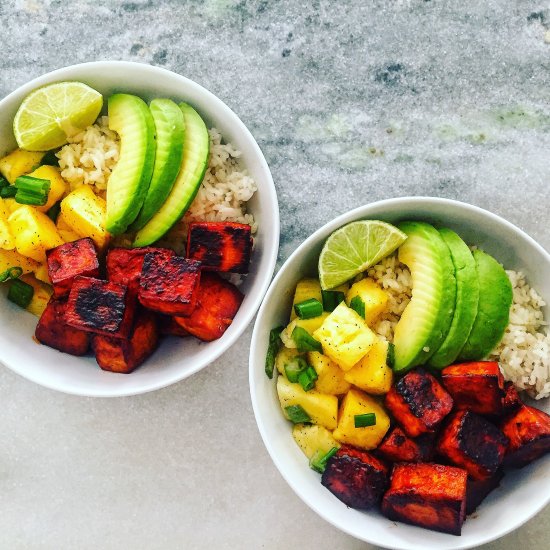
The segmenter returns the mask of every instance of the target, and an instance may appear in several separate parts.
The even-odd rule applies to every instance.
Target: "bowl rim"
[[[264,273],[256,273],[253,285],[257,280],[259,287],[255,300],[242,311],[239,329],[230,334],[224,334],[217,342],[218,348],[215,353],[188,369],[183,374],[177,373],[164,379],[146,384],[139,388],[117,390],[117,384],[106,385],[102,391],[98,391],[73,388],[68,385],[63,387],[27,372],[24,366],[0,357],[0,363],[27,379],[44,387],[69,394],[90,397],[123,397],[142,394],[161,389],[185,379],[205,368],[224,354],[242,335],[250,324],[262,302],[273,276],[278,254],[280,238],[280,217],[277,194],[272,175],[264,155],[254,136],[233,110],[223,101],[214,94],[193,80],[168,69],[140,62],[116,60],[103,60],[86,62],[65,66],[43,74],[18,87],[0,100],[0,109],[25,96],[36,88],[64,79],[71,80],[69,72],[89,69],[99,75],[101,71],[111,71],[127,67],[143,71],[150,77],[157,75],[180,81],[187,88],[204,97],[225,112],[235,130],[235,134],[242,134],[249,143],[258,163],[264,182],[260,192],[268,197],[268,201],[271,206],[272,226],[265,234],[264,247],[268,256]]]
[[[259,341],[262,319],[267,313],[268,304],[285,271],[285,267],[317,241],[324,235],[328,236],[341,226],[359,219],[368,219],[368,210],[380,207],[388,207],[405,203],[409,206],[430,204],[456,206],[481,214],[498,223],[506,225],[511,230],[519,234],[550,262],[550,253],[524,231],[504,218],[485,209],[465,202],[444,198],[425,196],[405,196],[380,200],[357,207],[341,214],[320,227],[305,239],[284,262],[274,278],[265,296],[257,315],[251,339],[249,358],[249,387],[253,410],[259,432],[272,461],[285,481],[299,498],[311,509],[331,525],[353,537],[391,550],[412,550],[410,545],[398,545],[386,546],[383,541],[370,538],[365,534],[356,532],[339,524],[324,508],[308,497],[300,485],[292,483],[283,463],[279,458],[272,442],[268,437],[266,425],[267,421],[260,414],[260,407],[255,386],[255,378],[259,367],[255,359],[260,352]],[[482,535],[476,542],[460,544],[460,539],[453,548],[464,550],[488,543],[501,538],[523,525],[550,503],[550,492],[518,523],[507,528],[498,534]]]

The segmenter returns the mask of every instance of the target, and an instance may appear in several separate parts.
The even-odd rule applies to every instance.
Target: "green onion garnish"
[[[32,300],[34,293],[34,288],[30,285],[18,279],[15,279],[9,289],[7,297],[8,299],[22,308],[26,308]]]
[[[323,306],[319,300],[312,298],[301,302],[294,305],[294,309],[297,316],[302,319],[308,319],[317,317],[323,314]]]
[[[23,269],[21,267],[15,266],[9,268],[0,274],[0,283],[4,282],[11,279],[16,279],[20,277],[23,273]]]
[[[326,454],[319,450],[315,452],[310,459],[309,464],[311,468],[319,473],[323,473],[325,471],[328,460],[337,453],[339,447],[332,447]]]
[[[375,413],[368,413],[364,414],[354,415],[354,424],[355,428],[369,427],[376,425],[376,417]]]
[[[41,160],[40,165],[59,166],[59,160],[56,155],[56,151],[48,151]]]
[[[322,291],[323,309],[328,312],[332,312],[338,305],[340,302],[344,301],[345,297],[344,293],[340,291]]]
[[[350,302],[350,308],[357,312],[364,320],[365,317],[365,304],[363,300],[360,296],[355,296]]]
[[[15,197],[16,202],[20,204],[24,204],[36,206],[42,206],[47,203],[49,193],[51,184],[49,180],[27,176],[21,176],[15,179],[15,186],[17,190]]]
[[[6,199],[7,198],[12,198],[16,196],[17,190],[15,186],[9,185],[8,186],[0,188],[0,198]]]
[[[303,352],[316,351],[322,353],[322,344],[312,337],[303,327],[295,326],[291,336],[295,343],[299,352]]]
[[[298,378],[300,374],[306,370],[309,366],[305,359],[301,357],[296,357],[284,366],[285,374],[287,378],[290,382],[294,383],[298,382]]]
[[[303,408],[299,405],[293,405],[285,407],[285,411],[290,421],[294,423],[307,423],[311,422],[311,418]]]
[[[58,217],[61,209],[61,202],[57,202],[46,212],[47,216],[55,223],[56,223]]]
[[[308,366],[304,371],[299,374],[298,379],[299,383],[305,391],[309,391],[315,387],[315,381],[319,378],[315,370],[312,366]]]
[[[269,379],[273,378],[274,367],[275,363],[275,359],[281,345],[280,334],[284,329],[284,327],[280,326],[271,330],[269,336],[269,340],[265,363],[265,372]]]
[[[394,368],[395,360],[395,346],[393,343],[389,343],[388,345],[386,362],[389,367],[393,369]]]
[[[2,176],[0,174],[0,188],[4,188],[9,186],[10,185],[8,181]]]

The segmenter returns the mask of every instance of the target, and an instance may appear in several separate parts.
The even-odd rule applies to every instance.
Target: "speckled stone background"
[[[197,81],[223,99],[251,129],[270,164],[280,199],[282,226],[280,262],[308,235],[331,218],[359,204],[392,196],[424,194],[463,199],[509,218],[550,249],[548,221],[550,170],[550,11],[548,2],[491,0],[480,1],[254,0],[161,1],[49,0],[0,1],[0,97],[37,75],[59,67],[89,60],[120,59],[161,65]],[[323,549],[368,547],[324,523],[298,499],[275,470],[261,442],[252,413],[246,382],[250,329],[225,356],[193,378],[159,392],[133,398],[102,400],[65,396],[34,385],[2,368],[0,372],[0,549],[306,548]],[[550,514],[549,508],[519,530],[484,549],[548,549]]]

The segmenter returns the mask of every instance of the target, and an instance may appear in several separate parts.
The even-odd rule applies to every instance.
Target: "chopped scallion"
[[[11,285],[8,292],[7,298],[14,303],[22,308],[26,308],[32,300],[34,293],[34,288],[30,285],[16,278]]]
[[[332,447],[328,452],[324,453],[320,450],[315,452],[310,459],[309,464],[311,468],[319,473],[323,473],[325,470],[329,459],[337,453],[339,447]]]
[[[274,367],[275,363],[275,359],[281,345],[280,335],[284,328],[285,327],[280,326],[271,330],[269,336],[268,348],[267,350],[265,364],[265,372],[269,379],[273,378]]]
[[[294,383],[298,382],[298,378],[301,373],[307,369],[309,365],[303,357],[295,357],[293,360],[285,364],[284,368],[287,379],[291,382]]]
[[[294,305],[294,309],[297,316],[302,319],[308,319],[317,317],[323,314],[323,306],[319,300],[312,298],[301,302]]]
[[[293,405],[285,407],[285,411],[290,421],[295,424],[300,423],[310,423],[311,419],[305,410],[299,405]]]
[[[302,327],[296,326],[293,331],[291,336],[295,343],[299,352],[303,352],[316,351],[322,353],[322,344],[315,339]]]
[[[13,266],[4,271],[5,272],[0,273],[0,283],[12,279],[16,279],[20,277],[23,273],[23,269],[22,268],[17,266]]]
[[[350,302],[350,308],[357,312],[364,320],[365,317],[365,304],[363,300],[360,296],[355,296]]]
[[[16,196],[17,190],[15,186],[9,185],[8,186],[0,188],[0,198],[6,199],[7,198],[12,198]]]
[[[312,366],[308,366],[304,371],[299,374],[298,379],[299,383],[305,391],[309,391],[315,387],[315,381],[319,378],[315,370]]]
[[[340,291],[322,291],[323,307],[324,311],[331,312],[343,301],[344,301],[345,297],[344,293]]]
[[[376,417],[375,413],[368,413],[364,414],[354,415],[354,424],[355,428],[369,427],[376,425]]]
[[[8,187],[10,185],[8,181],[2,176],[0,174],[0,188]]]
[[[61,202],[57,202],[46,212],[47,216],[55,223],[56,223],[58,217],[61,209]]]
[[[393,369],[395,364],[395,346],[393,343],[389,343],[388,345],[386,362],[389,367]]]
[[[15,186],[17,190],[15,197],[16,202],[20,204],[24,204],[36,206],[42,206],[47,203],[49,193],[51,184],[49,180],[27,176],[19,176],[15,181]]]

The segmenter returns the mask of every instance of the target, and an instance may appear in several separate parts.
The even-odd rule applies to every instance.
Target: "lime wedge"
[[[14,118],[14,135],[20,148],[32,151],[46,151],[59,147],[67,142],[67,138],[78,133],[94,123],[102,108],[103,99],[101,94],[85,84],[78,82],[59,82],[42,87],[30,93],[23,101]]]
[[[361,220],[346,225],[331,234],[324,245],[319,258],[319,275],[321,286],[324,290],[334,288],[349,280],[374,265],[397,249],[406,240],[407,235],[392,225],[381,221],[373,220]]]

